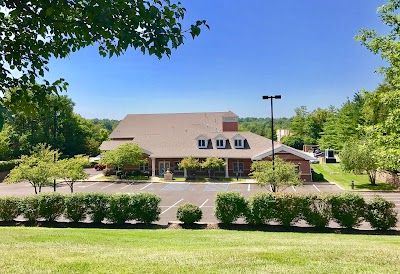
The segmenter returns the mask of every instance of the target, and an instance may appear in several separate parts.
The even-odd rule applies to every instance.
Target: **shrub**
[[[381,197],[376,197],[371,200],[367,202],[365,215],[365,219],[370,223],[372,228],[382,230],[386,230],[396,226],[397,222],[397,213],[395,209],[396,205],[392,202],[388,201]]]
[[[4,197],[0,197],[0,219],[4,221],[12,221],[19,216],[20,212],[20,210],[21,198],[12,196],[8,196]]]
[[[122,194],[117,194],[111,195],[110,200],[110,205],[107,217],[111,222],[119,224],[122,224],[131,219],[132,219],[133,214],[132,205],[131,207],[132,202],[132,198],[130,194],[120,193]]]
[[[90,216],[90,219],[95,223],[101,223],[107,216],[109,208],[110,200],[110,196],[109,194],[101,193],[88,193],[86,196],[87,212]]]
[[[218,220],[225,224],[229,224],[234,222],[240,217],[247,211],[247,203],[244,197],[240,194],[236,192],[221,192],[217,193],[215,201],[215,215]]]
[[[365,201],[363,197],[357,194],[349,193],[343,194],[337,194],[329,196],[329,202],[331,206],[332,210],[332,216],[338,224],[343,227],[350,228],[359,226],[363,220],[364,213],[365,207]]]
[[[40,219],[40,195],[34,195],[23,198],[21,202],[21,212],[24,217],[25,218],[32,222],[35,222],[39,217]]]
[[[322,194],[320,195],[310,194],[304,196],[304,205],[302,214],[304,219],[309,225],[320,228],[325,227],[328,225],[332,215],[331,210],[331,206],[329,202],[328,196]]]
[[[301,214],[303,210],[304,206],[304,202],[303,195],[301,195],[290,193],[275,193],[275,202],[274,219],[280,224],[285,226],[289,226],[297,222],[301,218]]]
[[[159,216],[161,212],[159,205],[161,201],[161,198],[154,194],[150,193],[139,193],[132,196],[131,199],[132,214],[131,218],[137,220],[135,221],[142,222],[147,224],[160,220]]]
[[[112,175],[111,172],[112,171],[108,168],[105,168],[102,172],[104,176],[108,176]]]
[[[9,171],[13,169],[15,167],[20,163],[20,160],[18,159],[14,160],[4,161],[0,161],[0,172],[5,171]]]
[[[275,214],[274,214],[276,206],[275,197],[272,193],[257,193],[250,198],[248,205],[248,209],[245,215],[246,217],[246,221],[251,224],[266,224],[274,218]]]
[[[78,193],[73,193],[75,194],[70,194],[65,196],[65,217],[75,222],[78,222],[86,218],[87,211],[86,194]]]
[[[202,216],[202,210],[196,205],[188,203],[185,204],[180,206],[179,205],[177,212],[177,219],[182,222],[186,224],[192,224],[201,220]]]
[[[63,214],[65,207],[64,202],[64,198],[65,196],[59,193],[43,193],[38,195],[37,194],[39,201],[39,216],[44,218],[44,219],[49,221],[53,221],[57,218]]]

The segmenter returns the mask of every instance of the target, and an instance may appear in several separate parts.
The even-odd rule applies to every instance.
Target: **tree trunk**
[[[39,193],[41,193],[41,189],[42,185],[40,183],[39,188]]]
[[[36,185],[32,185],[34,186],[35,194],[38,194]]]
[[[71,193],[73,193],[73,181],[70,185]]]
[[[376,184],[376,171],[368,171],[368,174],[371,185],[375,186]]]

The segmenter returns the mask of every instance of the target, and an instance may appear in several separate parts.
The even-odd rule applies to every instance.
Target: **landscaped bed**
[[[124,230],[90,229],[19,228],[10,228],[0,227],[0,268],[3,273],[80,273],[84,272],[99,273],[302,273],[397,273],[400,266],[400,236],[393,236],[286,233],[251,231],[211,230]]]

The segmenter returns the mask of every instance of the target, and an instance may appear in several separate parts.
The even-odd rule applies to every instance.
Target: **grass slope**
[[[342,188],[350,190],[351,188],[351,181],[353,180],[355,184],[355,190],[395,190],[395,188],[387,183],[381,182],[377,180],[376,182],[376,186],[372,186],[369,181],[368,176],[365,174],[360,175],[356,175],[352,173],[346,173],[342,171],[339,164],[329,164],[321,163],[312,165],[313,170],[317,173],[317,177],[321,178],[322,176],[324,181],[325,180],[330,182],[334,182],[341,186]]]
[[[369,236],[359,235],[279,233],[251,231],[207,230],[126,230],[80,229],[28,228],[19,227],[15,228],[0,227],[0,265],[1,273],[80,273],[84,272],[97,273],[397,273],[400,268],[400,236]]]

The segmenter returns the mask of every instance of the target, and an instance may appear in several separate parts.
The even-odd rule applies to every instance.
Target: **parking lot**
[[[263,187],[250,183],[177,183],[155,182],[127,182],[117,181],[113,182],[97,181],[83,181],[74,184],[74,192],[94,192],[117,193],[131,193],[148,192],[153,193],[161,197],[161,212],[159,224],[166,224],[170,221],[176,221],[176,211],[179,206],[186,203],[192,203],[201,207],[203,214],[202,222],[216,223],[217,221],[213,214],[214,210],[214,199],[217,192],[231,191],[238,192],[248,197],[258,192],[272,192],[269,186]],[[280,191],[302,193],[324,193],[345,192],[335,184],[325,183],[306,183],[302,186],[292,186],[280,189]],[[34,188],[28,183],[8,184],[0,183],[0,195],[30,195],[34,194]],[[400,212],[400,193],[392,192],[378,193],[389,200],[393,201],[396,205],[398,212]],[[57,192],[64,193],[70,193],[70,187],[64,183],[59,183],[57,187]],[[368,199],[372,198],[377,193],[369,192],[358,192]],[[41,192],[53,192],[53,187],[44,187]]]

